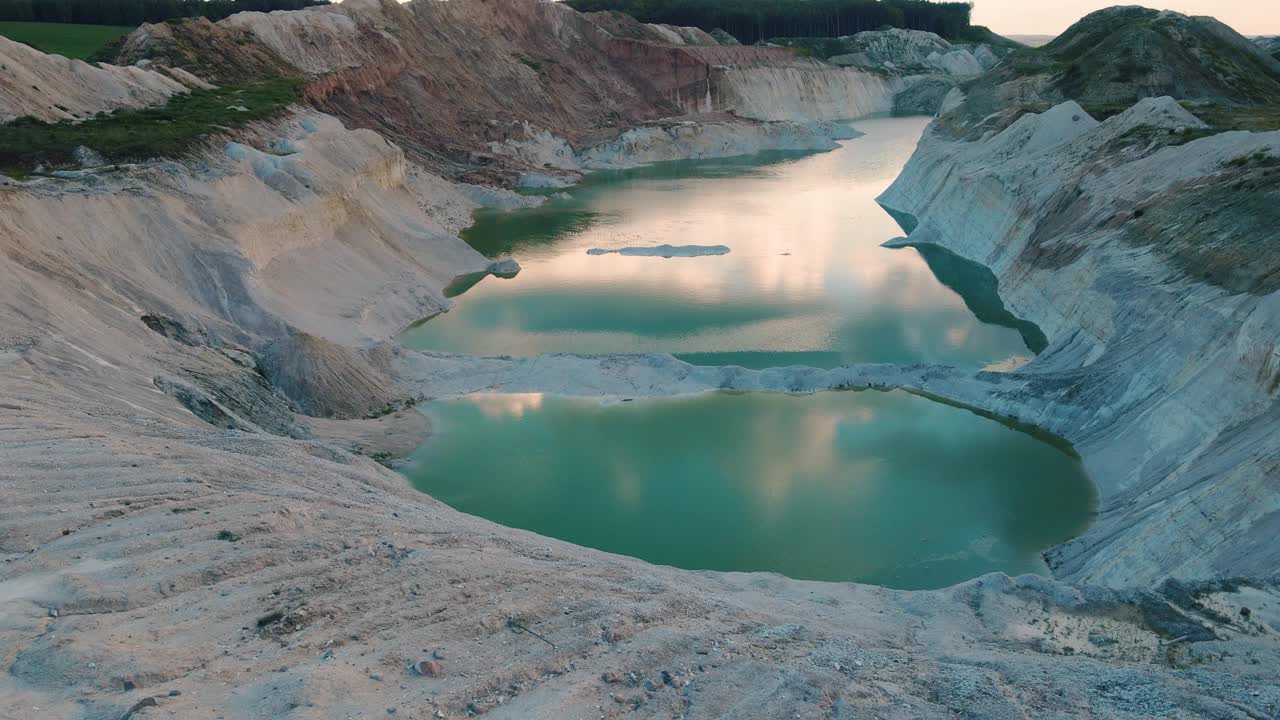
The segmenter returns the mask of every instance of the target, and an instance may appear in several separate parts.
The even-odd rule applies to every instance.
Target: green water
[[[1090,521],[1094,500],[1093,488],[1076,459],[1046,442],[969,412],[897,391],[825,393],[809,396],[770,394],[715,394],[671,400],[649,400],[612,404],[539,395],[481,395],[426,406],[438,434],[414,455],[405,472],[416,487],[464,512],[587,546],[689,569],[777,572],[794,578],[864,582],[909,589],[942,587],[995,570],[1013,574],[1044,572],[1040,551],[1083,531]]]
[[[410,348],[486,354],[534,355],[547,352],[672,352],[692,363],[765,367],[799,364],[824,367],[860,362],[932,362],[976,368],[1030,356],[1039,330],[1008,315],[995,292],[995,278],[983,267],[950,258],[943,251],[889,250],[879,245],[903,232],[873,200],[899,174],[928,120],[920,118],[861,120],[853,125],[866,134],[829,153],[666,163],[628,172],[596,173],[571,190],[572,200],[553,200],[539,208],[508,213],[483,212],[463,237],[489,257],[513,256],[525,268],[515,279],[488,278],[455,286],[457,307],[408,331],[401,339]],[[727,245],[730,254],[710,257],[665,258],[586,255],[587,249],[656,245]]]

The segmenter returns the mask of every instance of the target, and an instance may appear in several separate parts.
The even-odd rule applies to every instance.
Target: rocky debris
[[[212,397],[200,389],[182,382],[158,376],[154,381],[155,386],[165,393],[171,396],[196,416],[210,424],[223,429],[255,432],[258,430],[253,425],[237,417],[222,406]]]
[[[1262,47],[1265,52],[1278,61],[1280,61],[1280,37],[1259,37],[1254,40]]]
[[[445,671],[443,663],[433,660],[426,659],[413,662],[409,667],[409,671],[413,674],[426,677],[437,678],[443,676]]]
[[[947,95],[958,86],[951,78],[928,76],[913,81],[907,88],[895,95],[892,110],[893,114],[898,116],[915,115],[934,115],[940,110]]]
[[[207,333],[199,330],[194,331],[189,329],[180,321],[158,313],[150,313],[141,316],[141,321],[149,328],[155,332],[167,338],[192,347],[198,347],[208,345]]]
[[[953,45],[934,33],[892,28],[836,38],[792,38],[771,40],[776,44],[800,49],[838,67],[864,70],[896,78],[892,100],[892,112],[897,115],[934,114],[939,110],[946,95],[960,83],[977,77],[1000,63],[1013,49],[1007,42],[998,44]]]
[[[120,716],[120,720],[129,720],[140,713],[145,708],[159,706],[155,698],[144,698],[133,705]]]
[[[385,373],[375,367],[357,350],[299,331],[274,341],[263,348],[258,355],[258,364],[261,372],[268,382],[296,404],[303,413],[319,417],[345,419],[363,418],[391,409],[397,409],[403,404],[403,393],[395,387]]]
[[[740,46],[741,42],[734,36],[722,29],[716,28],[710,32],[711,37],[721,46],[729,47]]]
[[[90,169],[100,167],[106,164],[106,160],[101,154],[94,150],[82,145],[74,148],[72,152],[72,160],[82,169]]]
[[[676,46],[704,46],[720,44],[717,38],[697,28],[660,24],[650,24],[642,23],[627,14],[613,11],[587,13],[583,15],[597,26],[616,38]]]
[[[939,74],[955,78],[971,78],[991,68],[1008,52],[1008,48],[983,44],[972,46],[953,45],[932,32],[895,28],[889,28],[833,38],[781,38],[769,40],[770,44],[801,48],[834,65],[845,67],[854,67],[897,75],[930,75]]]
[[[508,258],[492,262],[487,269],[488,273],[501,278],[513,278],[520,272],[521,268],[519,264],[514,259]]]

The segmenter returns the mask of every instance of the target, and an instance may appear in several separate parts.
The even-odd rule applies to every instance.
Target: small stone
[[[433,658],[437,660],[442,660],[446,659],[446,655],[444,651],[440,649],[436,649],[432,654]]]
[[[444,666],[439,662],[432,660],[420,660],[411,664],[409,669],[414,674],[427,677],[441,677],[444,673]]]
[[[513,259],[509,258],[492,262],[488,268],[488,272],[500,278],[513,278],[520,272],[521,268],[519,264]]]
[[[665,685],[672,685],[674,679],[672,675],[669,671],[664,670],[661,674],[661,677]]]
[[[389,707],[385,710],[388,715],[392,715],[396,714],[397,710],[395,707]]]
[[[181,695],[181,691],[174,689],[176,690],[171,690],[168,692],[168,696],[171,697],[177,697]]]
[[[1117,644],[1117,640],[1106,635],[1092,630],[1088,635],[1088,641],[1097,647],[1105,647]]]
[[[381,675],[379,674],[374,673],[369,676],[371,680],[379,682],[383,679]]]
[[[55,608],[48,608],[48,617],[55,618],[59,617],[59,611]]]
[[[131,679],[124,679],[123,682],[123,689],[127,692],[135,690],[137,687],[136,683]]]
[[[649,691],[656,691],[660,686],[651,679],[646,679],[643,684],[644,688]]]

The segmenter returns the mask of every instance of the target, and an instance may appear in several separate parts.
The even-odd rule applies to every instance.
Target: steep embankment
[[[1000,83],[991,76],[971,85],[929,129],[915,156],[881,201],[911,231],[907,243],[934,243],[991,267],[1000,280],[1000,294],[1016,314],[1036,321],[1052,341],[1048,350],[1017,374],[1026,384],[996,402],[1015,409],[1029,395],[1049,402],[1014,414],[1075,441],[1100,488],[1103,504],[1098,521],[1086,535],[1051,552],[1054,573],[1073,580],[1122,586],[1170,577],[1191,578],[1274,574],[1280,560],[1273,538],[1280,512],[1274,481],[1280,465],[1276,402],[1280,363],[1280,260],[1273,240],[1280,204],[1280,133],[1212,132],[1172,98],[1150,99],[1100,124],[1074,101],[1026,115],[1023,77]],[[1194,75],[1174,74],[1192,97],[1228,102],[1240,89],[1223,69],[1254,62],[1252,52],[1242,52]],[[1095,47],[1123,34],[1123,28],[1100,29],[1093,15],[1048,48]],[[1216,27],[1207,20],[1172,17],[1166,13],[1141,22],[1130,38],[1161,27]],[[1050,80],[1051,92],[1065,92],[1071,73]],[[1175,53],[1175,62],[1197,52],[1190,42]],[[1100,97],[1119,97],[1109,81]],[[1144,93],[1141,79],[1123,91]],[[1121,18],[1143,10],[1111,10]],[[1192,82],[1213,73],[1215,84]],[[1151,77],[1171,70],[1164,64]]]
[[[509,2],[426,2],[401,5],[392,1],[355,0],[320,10],[292,13],[243,13],[216,24],[188,22],[179,26],[145,26],[129,40],[121,57],[129,62],[144,57],[171,64],[203,66],[201,57],[225,58],[224,66],[208,68],[217,75],[241,77],[281,71],[308,77],[307,96],[312,104],[341,118],[347,126],[373,129],[406,148],[413,159],[452,177],[512,182],[514,174],[543,170],[540,165],[518,164],[519,155],[504,151],[509,145],[542,142],[546,135],[578,152],[639,125],[688,113],[734,113],[757,121],[847,119],[890,108],[893,88],[874,74],[805,61],[782,49],[660,43],[651,29],[610,16],[584,16],[560,4],[525,0]]]
[[[1016,47],[1015,43],[988,34],[989,41],[971,45],[954,45],[932,32],[892,28],[835,38],[778,38],[769,42],[809,54],[837,67],[865,70],[881,77],[895,91],[891,111],[900,115],[935,115],[947,93],[959,83],[973,79],[992,69]]]
[[[137,67],[96,66],[80,61],[47,54],[0,36],[0,118],[0,124],[25,116],[41,120],[71,120],[121,108],[136,108],[163,103],[168,97],[204,84],[182,71],[168,74]]]
[[[1255,40],[1263,50],[1273,58],[1280,62],[1280,37],[1267,37],[1265,38],[1258,38]]]

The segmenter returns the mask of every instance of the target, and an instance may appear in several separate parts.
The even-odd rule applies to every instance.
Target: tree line
[[[219,20],[237,12],[252,11],[294,10],[313,5],[326,4],[328,0],[0,0],[0,21],[20,21],[106,25],[135,26],[145,22],[159,22],[177,18],[202,17]]]
[[[643,22],[697,27],[707,31],[720,28],[747,44],[778,37],[836,37],[887,26],[929,31],[951,39],[961,37],[969,27],[972,5],[968,2],[931,2],[927,0],[567,0],[569,5],[580,11],[621,11]]]

